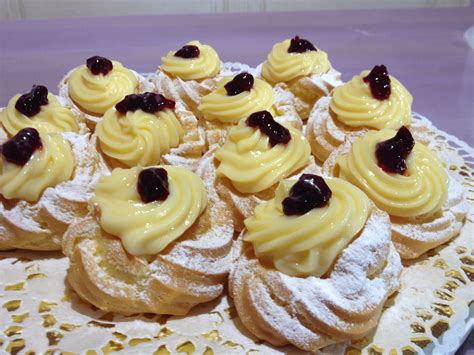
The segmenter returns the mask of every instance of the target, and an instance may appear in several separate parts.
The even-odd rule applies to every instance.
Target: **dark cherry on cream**
[[[315,208],[320,208],[326,206],[332,194],[332,192],[322,177],[314,174],[302,174],[298,181],[292,186],[289,192],[289,196],[283,200],[282,205],[284,214],[288,216],[295,215],[302,215]]]
[[[384,100],[389,98],[391,93],[391,81],[387,69],[385,65],[376,65],[367,76],[363,78],[363,81],[369,84],[372,96],[376,99],[380,100]]]
[[[19,112],[28,117],[32,117],[40,112],[41,106],[48,104],[48,90],[45,86],[39,85],[33,85],[29,93],[22,94],[15,104],[15,107]]]
[[[405,174],[407,168],[406,161],[414,146],[415,142],[409,130],[404,126],[402,126],[393,138],[377,143],[375,152],[378,164],[383,170],[389,173]]]
[[[27,163],[35,151],[37,149],[41,148],[42,144],[41,139],[37,130],[33,128],[24,128],[9,140],[1,146],[1,152],[4,157],[7,161],[17,165],[23,166]]]
[[[190,59],[199,57],[200,53],[200,51],[198,47],[193,45],[185,45],[174,54],[174,56],[187,59]]]
[[[235,77],[224,86],[228,96],[234,96],[239,94],[245,91],[250,91],[254,84],[254,77],[250,74],[245,72],[235,76]]]
[[[106,75],[113,69],[113,65],[112,61],[104,57],[98,56],[94,56],[89,58],[88,58],[86,62],[88,68],[94,75],[98,75],[101,74]]]
[[[124,114],[130,111],[135,111],[140,109],[148,113],[155,113],[162,110],[167,109],[165,108],[174,109],[175,107],[175,101],[167,99],[162,95],[148,92],[141,94],[131,94],[126,96],[123,100],[116,104],[115,109],[119,112]]]
[[[176,102],[168,99],[163,96],[164,95],[147,92],[148,93],[141,94],[142,98],[142,104],[141,109],[146,112],[151,113],[155,113],[162,110],[167,109],[165,108],[174,109]]]
[[[148,203],[156,201],[163,201],[168,197],[169,193],[168,175],[166,170],[162,168],[148,168],[141,171],[138,176],[137,189],[142,201],[145,203]]]
[[[266,111],[260,111],[252,114],[247,118],[246,123],[249,127],[257,127],[263,133],[269,137],[269,143],[273,146],[280,143],[287,144],[291,139],[291,135],[288,129],[274,120],[270,112]]]
[[[137,94],[132,94],[125,96],[122,100],[115,105],[115,109],[121,113],[125,113],[129,111],[135,111],[141,108],[142,102],[142,100],[141,95]]]
[[[300,38],[299,36],[295,36],[295,37],[291,39],[290,45],[288,49],[288,53],[303,53],[309,51],[317,51],[317,50],[311,42],[305,39]]]

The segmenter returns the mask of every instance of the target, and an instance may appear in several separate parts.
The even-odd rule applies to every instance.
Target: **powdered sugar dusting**
[[[72,73],[76,69],[72,69],[66,74],[58,85],[59,93],[60,98],[61,96],[61,103],[69,107],[75,116],[85,121],[87,125],[92,131],[95,129],[95,125],[100,121],[101,117],[88,114],[82,111],[74,102],[70,97],[69,94],[68,80]],[[153,85],[143,76],[132,70],[130,71],[138,78],[139,86],[136,91],[139,93],[148,92],[152,92],[154,89]]]
[[[72,178],[53,187],[47,188],[37,202],[31,204],[24,201],[20,201],[13,204],[4,202],[0,207],[0,220],[4,221],[7,232],[3,242],[13,247],[34,248],[30,244],[36,245],[35,249],[42,247],[38,244],[44,244],[47,250],[60,249],[60,240],[67,226],[77,218],[85,216],[88,210],[88,201],[92,195],[93,189],[101,176],[109,172],[95,148],[96,141],[88,134],[84,135],[68,132],[61,135],[70,143],[75,161],[75,170]]]
[[[299,77],[293,79],[288,82],[276,84],[276,87],[280,86],[283,90],[293,95],[293,108],[299,115],[303,119],[307,119],[310,112],[314,105],[321,97],[329,95],[334,88],[343,84],[340,72],[331,67],[326,73]],[[261,77],[263,62],[255,70],[255,74],[257,77]]]
[[[217,83],[222,76],[220,75],[200,81],[192,80],[185,81],[179,78],[172,78],[159,69],[157,73],[150,77],[150,80],[153,85],[156,92],[162,94],[166,97],[182,104],[186,110],[189,110],[199,117],[200,117],[200,113],[197,108],[201,102],[201,97],[209,93],[217,87]]]
[[[355,129],[336,122],[333,118],[329,111],[329,107],[331,100],[331,96],[320,98],[310,113],[305,132],[306,137],[311,145],[313,155],[319,160],[323,162],[327,159],[329,155],[345,141],[346,135],[350,134],[360,136],[369,130],[365,128],[359,128]]]
[[[448,241],[459,234],[463,225],[470,208],[469,204],[466,200],[464,191],[462,187],[453,176],[450,176],[448,186],[448,195],[447,200],[439,212],[434,215],[403,219],[397,218],[392,218],[392,226],[393,240],[397,249],[403,258],[412,258],[417,257],[430,249],[432,249]]]
[[[343,84],[343,82],[341,79],[341,74],[342,73],[331,67],[328,72],[321,75],[313,74],[310,78],[314,85],[318,87],[324,91],[325,95],[329,95],[332,89]]]
[[[299,116],[295,108],[295,96],[289,91],[285,89],[283,85],[279,84],[274,86],[273,91],[275,98],[275,105],[277,109],[278,113],[275,119],[279,122],[288,124],[300,130],[304,129],[303,128],[303,122]]]
[[[374,328],[385,300],[399,287],[399,277],[402,268],[400,260],[390,240],[390,227],[388,215],[374,208],[359,237],[346,247],[337,260],[333,269],[326,278],[309,277],[305,278],[292,277],[265,267],[258,263],[252,253],[247,252],[238,261],[231,278],[231,293],[244,323],[251,329],[255,329],[268,328],[270,332],[262,332],[259,336],[272,343],[277,343],[279,338],[284,338],[288,342],[308,351],[339,341],[341,337],[362,336]],[[252,311],[240,294],[245,289],[253,298],[253,302],[260,305]],[[287,325],[297,320],[301,323],[291,326],[299,328],[299,332],[288,331]],[[299,336],[305,333],[305,327],[312,333],[305,337]],[[365,314],[360,320],[356,317]]]
[[[231,255],[229,247],[232,241],[234,230],[231,215],[226,204],[221,201],[213,184],[215,177],[215,171],[208,168],[211,163],[212,156],[205,156],[198,167],[197,174],[201,177],[206,189],[208,197],[208,205],[204,214],[193,228],[186,232],[180,243],[176,243],[170,251],[163,258],[190,269],[199,271],[208,275],[215,274],[225,274],[229,272],[231,263]]]
[[[243,230],[244,226],[243,221],[251,216],[254,210],[257,205],[274,197],[278,182],[269,188],[254,195],[250,194],[243,194],[237,191],[226,177],[221,177],[216,175],[215,185],[220,196],[228,205],[234,216],[234,228],[239,232]],[[316,164],[314,159],[311,155],[308,160],[308,164],[302,169],[291,175],[285,178],[297,178],[305,173],[320,174],[320,168]],[[214,156],[215,149],[210,151],[206,154]],[[216,169],[214,164],[208,168],[211,169]]]
[[[417,257],[425,252],[442,244],[459,234],[470,206],[466,200],[464,190],[460,184],[452,174],[450,173],[448,187],[448,196],[446,201],[439,212],[433,215],[421,216],[411,218],[391,217],[392,238],[395,246],[403,258],[411,259]],[[323,165],[322,170],[323,174],[328,175],[333,175],[333,171],[338,157],[349,152],[351,150],[353,142],[360,137],[360,134],[351,134],[346,136],[346,142],[333,151]],[[423,143],[434,149],[436,145],[427,133],[417,124],[418,128],[414,130],[416,139],[420,138]]]
[[[195,171],[201,157],[204,153],[207,147],[204,130],[199,124],[197,118],[191,111],[187,110],[181,102],[176,102],[175,113],[182,126],[185,133],[182,143],[177,147],[171,149],[169,153],[165,154],[161,157],[162,161],[166,164],[187,167],[190,171]]]
[[[45,209],[56,219],[67,224],[72,223],[74,219],[80,217],[74,213],[75,207],[70,205],[76,203],[82,204],[85,212],[87,209],[87,204],[93,193],[94,188],[101,176],[110,173],[105,164],[96,150],[96,144],[95,136],[85,135],[79,135],[72,133],[64,133],[63,136],[70,142],[75,160],[75,169],[73,178],[54,187],[46,189],[39,203]]]
[[[233,227],[231,215],[227,207],[219,198],[213,186],[214,172],[207,169],[209,161],[204,158],[197,168],[197,173],[202,179],[207,190],[208,198],[207,207],[192,226],[179,238],[158,255],[142,256],[133,256],[124,251],[121,241],[117,238],[109,236],[98,225],[97,216],[94,212],[83,220],[79,220],[68,229],[65,238],[65,250],[75,265],[69,275],[70,280],[79,294],[101,309],[120,312],[124,312],[125,303],[130,303],[125,312],[147,312],[171,314],[185,314],[196,304],[212,300],[220,295],[223,290],[223,285],[232,263]],[[90,297],[96,288],[101,288],[102,294]],[[91,224],[96,226],[97,232],[91,234],[88,230]],[[126,282],[126,287],[118,287],[121,282]]]
[[[191,342],[197,354],[212,350],[216,353],[235,354],[259,352],[266,354],[299,353],[295,347],[276,348],[266,343],[257,342],[243,327],[228,297],[221,297],[218,301],[198,306],[185,317],[164,318],[138,314],[132,317],[109,313],[93,308],[74,294],[70,302],[70,293],[64,281],[69,263],[57,253],[38,253],[18,250],[11,252],[3,252],[0,268],[2,274],[1,289],[5,300],[22,300],[18,312],[10,312],[0,307],[0,326],[2,333],[12,326],[23,326],[22,334],[26,347],[40,353],[59,350],[84,353],[91,349],[101,353],[103,347],[118,346],[128,353],[152,353],[158,349],[178,352],[184,342]],[[472,209],[460,236],[421,259],[409,264],[404,270],[401,281],[402,286],[395,298],[391,299],[383,313],[376,331],[363,340],[345,341],[341,339],[312,336],[293,313],[286,313],[286,308],[280,307],[288,316],[282,319],[287,325],[284,330],[305,344],[312,342],[312,349],[331,342],[341,341],[338,345],[325,348],[321,353],[340,354],[356,352],[369,353],[376,351],[387,352],[393,349],[401,353],[407,347],[421,353],[425,351],[436,353],[454,353],[472,327],[472,317],[468,305],[472,297],[474,284],[461,268],[467,267],[463,260],[470,257],[473,243]],[[446,133],[438,130],[426,119],[417,115],[418,120],[412,123],[411,129],[413,134],[414,123],[419,123],[425,129],[429,127],[428,137],[437,138],[431,140],[441,160],[463,180],[470,202],[473,194],[469,184],[473,175],[469,165],[474,155],[471,147]],[[42,327],[46,314],[39,314],[41,300],[57,303],[47,315],[53,315],[57,321],[56,326],[47,328]],[[431,327],[439,322],[448,326],[448,330],[439,338],[431,334]],[[426,336],[433,342],[424,350],[412,341],[413,337]],[[150,296],[138,289],[130,295],[139,303]],[[252,259],[255,263],[246,263],[247,275],[256,275],[258,260]],[[7,290],[6,286],[18,283],[25,280],[25,291]],[[11,316],[28,311],[29,317],[19,325]],[[452,309],[453,315],[448,316],[437,313],[436,304]],[[84,235],[91,239],[95,232],[94,225],[89,224],[84,227]],[[117,282],[115,292],[122,296],[128,285],[124,282]],[[49,346],[47,336],[51,332],[58,335],[57,345]],[[411,327],[415,323],[421,325],[427,332],[415,334]],[[3,350],[17,338],[10,337],[4,339]],[[388,264],[393,264],[392,258],[399,258],[390,248]],[[452,300],[441,299],[438,291],[453,296]],[[5,224],[2,220],[0,224],[0,236],[6,235]],[[75,329],[64,332],[63,324],[73,324]],[[43,278],[29,278],[37,272],[45,273]],[[240,241],[234,247],[235,255],[240,255]],[[234,64],[235,70],[248,70],[246,66]],[[419,310],[426,312],[428,318],[420,319]],[[258,278],[255,284],[266,290],[264,285]],[[98,266],[99,258],[91,258],[91,263]],[[458,211],[463,204],[454,204],[453,211]],[[446,283],[455,285],[455,289],[446,289]],[[271,298],[267,298],[269,305],[275,304]],[[279,336],[280,343],[285,342],[285,338]]]

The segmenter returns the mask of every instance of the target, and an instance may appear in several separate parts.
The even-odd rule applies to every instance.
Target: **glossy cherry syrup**
[[[245,91],[250,91],[254,84],[254,78],[251,74],[247,73],[242,73],[237,75],[230,81],[224,86],[228,96],[234,96],[239,94]]]
[[[148,92],[141,95],[142,97],[142,102],[141,109],[146,112],[151,113],[155,113],[162,110],[167,109],[165,108],[174,109],[176,102],[168,99],[163,96],[164,95]]]
[[[145,203],[148,203],[156,201],[163,201],[168,197],[169,193],[168,175],[166,170],[162,168],[150,168],[142,170],[139,174],[137,184],[137,189],[142,201]]]
[[[288,53],[303,53],[309,51],[317,51],[317,50],[311,42],[305,39],[300,38],[299,36],[295,36],[295,37],[291,39],[289,48],[288,49]]]
[[[270,112],[266,111],[260,111],[252,114],[247,118],[246,123],[249,127],[256,127],[263,133],[269,137],[269,143],[273,146],[280,143],[287,144],[291,139],[291,135],[288,129],[274,120]]]
[[[380,100],[384,100],[389,98],[391,93],[391,82],[386,66],[382,65],[378,66],[376,65],[367,76],[363,78],[363,81],[369,84],[372,96],[376,99]]]
[[[289,216],[294,215],[302,215],[315,208],[320,208],[325,206],[329,202],[332,192],[322,177],[314,174],[303,174],[295,184],[291,188],[289,192],[289,196],[283,200],[282,205],[284,214]]]
[[[376,150],[375,152],[378,164],[384,171],[391,173],[404,174],[407,168],[406,161],[414,146],[415,142],[409,130],[404,126],[402,126],[394,137],[383,142],[379,142],[376,146]]]
[[[140,109],[148,113],[155,113],[162,110],[167,109],[165,108],[174,109],[175,107],[175,101],[167,99],[162,95],[148,92],[141,94],[131,94],[126,96],[123,100],[116,104],[115,109],[120,112],[124,114],[129,111],[135,111]]]
[[[41,139],[37,130],[33,128],[24,128],[9,140],[1,146],[1,151],[3,155],[7,161],[21,166],[25,165],[29,160],[35,151],[37,149],[41,148],[42,144]]]
[[[113,65],[112,61],[104,57],[98,56],[94,56],[87,59],[86,64],[87,66],[94,75],[97,75],[101,74],[106,75],[113,69]]]
[[[48,90],[45,86],[39,85],[33,85],[29,93],[22,94],[15,104],[15,107],[19,112],[28,117],[32,117],[40,112],[41,106],[48,104]]]
[[[174,54],[174,56],[183,58],[188,59],[195,58],[199,57],[200,53],[200,51],[198,47],[193,45],[185,45]]]

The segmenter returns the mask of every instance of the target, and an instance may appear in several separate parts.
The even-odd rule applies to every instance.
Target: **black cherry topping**
[[[384,100],[389,98],[391,93],[391,81],[387,69],[385,65],[376,65],[367,76],[363,78],[363,81],[369,84],[372,96],[376,99],[380,100]]]
[[[163,110],[167,108],[174,109],[176,104],[175,101],[167,99],[162,95],[149,92],[145,92],[147,93],[142,94],[142,102],[141,109],[148,113],[155,113],[159,111]]]
[[[163,201],[168,197],[169,193],[168,175],[166,170],[162,168],[150,168],[142,170],[139,174],[137,184],[137,189],[142,201],[145,203],[148,203],[156,201]]]
[[[254,84],[254,77],[250,74],[245,72],[235,76],[235,77],[224,86],[228,96],[234,96],[239,94],[245,91],[250,91]]]
[[[135,111],[141,108],[142,103],[142,99],[140,95],[138,94],[132,94],[125,96],[122,100],[115,105],[115,109],[119,112],[124,114],[129,111]]]
[[[183,58],[188,59],[195,58],[199,57],[200,53],[200,51],[198,47],[193,45],[185,45],[174,54],[174,56]]]
[[[21,166],[25,165],[29,160],[35,151],[37,149],[41,148],[42,144],[41,139],[37,130],[29,127],[21,130],[14,136],[6,142],[1,146],[1,151],[3,155],[7,161]]]
[[[280,143],[287,144],[291,139],[291,135],[288,129],[274,120],[270,112],[266,111],[260,111],[252,114],[247,118],[246,123],[249,127],[257,127],[263,133],[269,137],[269,143],[273,146]]]
[[[378,164],[380,168],[389,173],[405,174],[407,168],[406,163],[406,159],[413,149],[415,142],[409,130],[404,126],[402,126],[394,137],[385,141],[379,142],[376,146],[376,150],[375,152]]]
[[[295,36],[295,37],[291,39],[290,45],[288,49],[288,53],[303,53],[309,51],[317,51],[317,50],[311,42],[305,39],[301,39],[299,36]]]
[[[322,177],[314,174],[302,174],[298,181],[292,186],[289,192],[289,196],[283,200],[282,205],[284,214],[288,216],[295,215],[302,215],[315,208],[320,208],[325,206],[329,202],[332,192]]]
[[[15,105],[15,107],[19,112],[28,117],[32,117],[40,112],[41,106],[48,104],[48,90],[45,86],[39,85],[33,85],[31,91],[20,96]]]
[[[175,107],[175,101],[167,99],[162,95],[148,92],[141,94],[131,94],[126,96],[123,100],[116,104],[115,108],[119,112],[124,114],[130,111],[135,111],[140,109],[148,113],[155,113],[162,110],[167,109],[165,108],[174,109]]]
[[[98,75],[101,74],[106,75],[113,69],[113,65],[112,61],[104,57],[98,56],[94,56],[89,58],[88,58],[86,62],[87,66],[94,75]]]

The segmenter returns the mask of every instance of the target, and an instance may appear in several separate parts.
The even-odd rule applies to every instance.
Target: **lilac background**
[[[474,25],[474,7],[453,9],[370,10],[281,13],[156,16],[92,18],[53,20],[39,20],[0,22],[0,106],[6,105],[9,98],[19,92],[27,92],[33,83],[43,83],[56,92],[56,85],[68,70],[84,62],[87,57],[98,54],[122,61],[125,65],[142,72],[156,70],[162,55],[192,39],[198,39],[215,47],[224,61],[239,61],[253,66],[263,61],[275,42],[297,34],[307,38],[328,52],[333,66],[342,72],[345,80],[365,69],[381,63],[386,64],[390,72],[405,84],[414,97],[414,109],[428,117],[440,128],[474,145],[474,52],[462,37],[466,29]]]
[[[428,117],[440,128],[474,145],[474,50],[470,49],[463,37],[466,30],[474,24],[474,7],[469,8],[447,9],[374,10],[242,14],[146,16],[0,22],[0,107],[5,106],[12,95],[28,91],[33,83],[43,84],[55,92],[57,84],[68,70],[84,62],[87,57],[98,54],[121,61],[127,66],[141,72],[154,71],[160,63],[160,57],[194,38],[215,47],[223,61],[237,61],[254,66],[263,61],[274,43],[297,34],[309,39],[327,52],[334,67],[342,72],[344,81],[376,64],[386,64],[390,72],[402,82],[414,96],[414,110]],[[458,354],[474,353],[474,336],[472,335]]]

